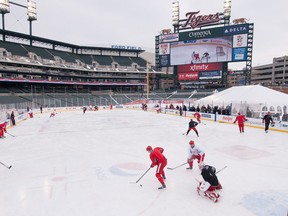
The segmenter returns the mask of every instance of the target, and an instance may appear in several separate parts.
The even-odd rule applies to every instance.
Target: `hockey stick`
[[[8,132],[5,132],[8,134],[13,137],[16,137],[13,135]]]
[[[8,166],[1,162],[0,162],[2,165],[9,169],[11,169],[12,165]]]
[[[188,163],[189,162],[186,162],[182,164],[173,168],[168,167],[167,169],[172,170],[176,169]]]
[[[151,168],[150,166],[149,169],[145,171],[145,173],[135,182],[129,182],[132,183],[138,183],[144,176]]]
[[[222,169],[218,170],[215,174],[219,173],[221,171],[226,168],[228,167],[226,166],[225,165]]]

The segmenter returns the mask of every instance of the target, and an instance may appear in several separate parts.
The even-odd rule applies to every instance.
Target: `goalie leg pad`
[[[202,181],[199,186],[198,188],[197,186],[197,192],[199,196],[206,197],[216,203],[219,201],[220,197],[220,195],[214,191],[209,191],[207,188],[205,191],[205,189],[207,186],[205,183],[204,186]],[[209,182],[208,184],[210,185]]]
[[[208,192],[205,192],[207,197],[211,200],[216,203],[217,202],[219,201],[220,195],[218,193],[214,192],[206,191]]]

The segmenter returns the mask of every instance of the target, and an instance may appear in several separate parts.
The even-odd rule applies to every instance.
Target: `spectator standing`
[[[182,106],[180,106],[179,109],[179,115],[182,116],[183,114]]]
[[[17,125],[16,124],[15,119],[15,115],[13,110],[10,116],[11,121],[13,126]]]
[[[183,111],[186,117],[187,107],[186,105],[185,105],[183,105]]]

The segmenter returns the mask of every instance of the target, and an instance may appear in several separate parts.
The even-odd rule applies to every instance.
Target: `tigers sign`
[[[191,27],[193,29],[199,27],[208,26],[214,24],[218,24],[221,19],[220,13],[205,15],[198,15],[200,11],[200,10],[196,12],[190,12],[186,13],[186,17],[187,17],[186,21],[179,26],[184,29],[187,28]]]

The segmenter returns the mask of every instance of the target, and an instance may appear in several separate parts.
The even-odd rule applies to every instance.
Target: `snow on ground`
[[[49,118],[50,113],[39,114],[32,119],[28,119],[7,130],[16,137],[6,134],[6,139],[0,140],[0,162],[13,166],[10,170],[0,165],[0,183],[1,187],[0,200],[0,211],[2,216],[94,216],[99,215],[112,216],[119,215],[124,216],[157,215],[162,216],[182,215],[221,216],[225,215],[242,216],[274,216],[287,215],[288,205],[288,138],[287,133],[271,131],[267,134],[261,129],[245,127],[245,133],[239,134],[237,125],[226,124],[206,121],[198,126],[199,139],[192,130],[187,137],[182,135],[187,129],[189,119],[184,117],[146,112],[138,110],[101,110],[97,112],[66,112],[59,113],[53,118]],[[224,189],[220,191],[221,199],[218,204],[197,195],[196,188],[198,184],[196,179],[201,180],[200,172],[195,161],[194,170],[186,170],[185,165],[174,170],[166,170],[166,190],[157,190],[160,185],[155,176],[155,168],[151,169],[137,184],[136,182],[149,167],[151,162],[145,149],[147,145],[164,147],[164,153],[168,160],[168,167],[175,167],[186,162],[188,143],[191,138],[206,151],[205,163],[214,166],[219,170],[225,166],[228,167],[217,174]]]

